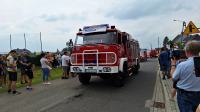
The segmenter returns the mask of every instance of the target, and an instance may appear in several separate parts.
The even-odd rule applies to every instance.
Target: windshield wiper
[[[98,44],[106,44],[104,43],[95,43]]]
[[[95,46],[97,44],[93,44],[89,43],[91,44],[83,44],[83,46],[91,45]]]

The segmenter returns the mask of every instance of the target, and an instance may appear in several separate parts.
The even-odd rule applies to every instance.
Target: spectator
[[[26,78],[27,80],[26,75],[26,74],[25,70],[27,62],[27,58],[26,58],[24,53],[22,53],[18,60],[19,65],[21,74],[21,79],[20,77],[21,83],[22,84],[28,83],[27,82]]]
[[[62,55],[58,54],[57,53],[56,58],[58,61],[59,66],[61,66],[62,63],[61,56]]]
[[[51,66],[50,68],[50,64],[47,58],[47,54],[43,53],[42,52],[41,57],[42,57],[40,61],[43,74],[43,84],[51,84],[49,81],[49,77]]]
[[[25,60],[26,60],[24,63],[24,67],[26,76],[26,80],[28,80],[28,84],[26,88],[28,90],[32,90],[32,84],[33,74],[33,70],[32,70],[34,66],[32,63],[31,59],[30,59],[26,53],[24,53],[24,56],[23,54]]]
[[[68,79],[69,77],[69,61],[70,59],[68,55],[67,56],[67,52],[64,52],[64,53],[61,59],[62,59],[62,64],[63,74],[62,79]]]
[[[2,56],[0,54],[0,88],[4,87],[3,86],[5,74],[3,68],[4,65]]]
[[[200,112],[200,103],[196,111],[196,112]]]
[[[57,55],[53,55],[53,61],[52,65],[54,68],[58,68],[59,65],[58,60],[56,56]]]
[[[170,78],[170,72],[169,74],[170,68],[170,55],[169,57],[170,54],[167,50],[166,48],[161,48],[161,52],[158,59],[159,59],[160,69],[160,71],[162,71],[163,78],[161,79],[165,80],[166,76],[169,78]]]
[[[7,83],[7,73],[8,75],[7,66],[7,62],[6,64],[7,60],[7,58],[4,54],[2,57],[3,68],[4,76],[4,82],[3,80],[5,87]]]
[[[11,50],[9,56],[7,58],[7,68],[9,76],[8,89],[8,93],[12,93],[11,92],[14,94],[20,94],[20,92],[16,91],[16,87],[17,75],[17,67],[16,63],[17,61],[15,57],[16,55],[16,51],[15,50]]]
[[[177,82],[177,99],[180,112],[195,112],[200,102],[200,77],[197,77],[194,71],[195,67],[194,66],[194,57],[199,56],[200,48],[200,42],[198,41],[191,41],[187,43],[185,47],[185,51],[186,55],[188,58],[185,62],[181,62],[176,68],[175,72],[173,74],[173,81],[176,82]]]

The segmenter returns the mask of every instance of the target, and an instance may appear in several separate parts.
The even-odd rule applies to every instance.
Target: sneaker
[[[76,75],[74,74],[70,75],[73,77],[76,77]]]
[[[11,89],[10,89],[7,91],[9,95],[11,93]]]
[[[17,95],[21,94],[21,92],[15,91],[13,91],[14,96],[15,95]]]
[[[29,90],[33,90],[33,88],[32,87],[28,87],[25,89]]]
[[[68,79],[70,77],[64,77],[64,79]]]
[[[45,85],[48,83],[44,82],[42,83]]]

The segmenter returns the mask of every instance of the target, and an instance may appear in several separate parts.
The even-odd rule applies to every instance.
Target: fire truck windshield
[[[116,32],[109,32],[105,33],[97,33],[82,35],[78,35],[76,39],[75,45],[81,45],[96,44],[115,44],[117,43],[117,39],[116,36],[117,38],[116,34],[117,36]]]

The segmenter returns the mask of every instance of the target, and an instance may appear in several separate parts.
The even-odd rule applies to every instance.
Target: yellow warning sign
[[[200,32],[197,27],[196,27],[192,21],[191,20],[185,29],[183,33],[185,35],[193,34],[196,33],[200,33]]]

